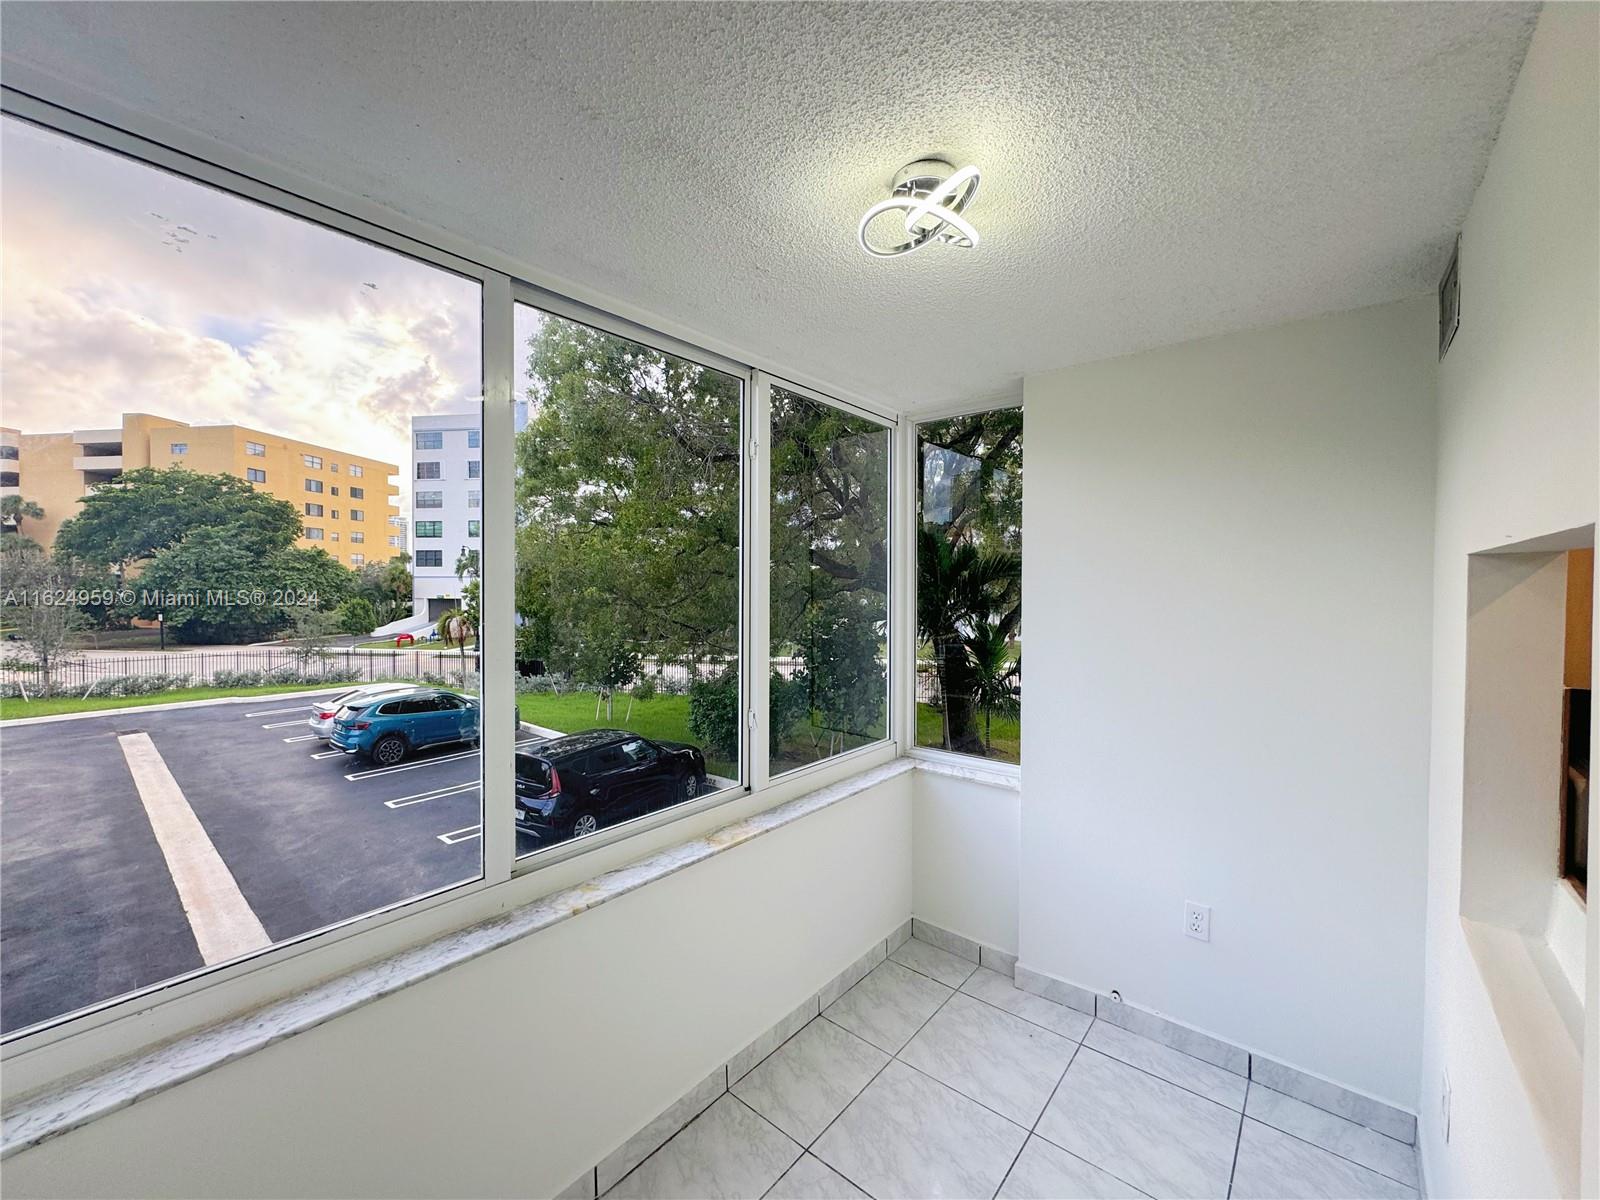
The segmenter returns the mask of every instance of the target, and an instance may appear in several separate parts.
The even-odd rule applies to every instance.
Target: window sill
[[[921,748],[908,752],[908,756],[916,761],[917,770],[1018,792],[1021,790],[1021,771],[1018,765],[969,759],[941,751],[932,751]]]
[[[0,1160],[79,1127],[497,949],[548,928],[854,796],[916,768],[914,760],[900,758],[816,790],[531,903],[499,917],[445,935],[238,1018],[171,1042],[73,1083],[26,1098],[5,1114],[0,1140]]]

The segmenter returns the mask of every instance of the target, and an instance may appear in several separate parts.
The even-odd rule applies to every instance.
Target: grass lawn
[[[195,687],[139,696],[117,697],[69,695],[27,700],[0,698],[0,719],[8,719],[133,708],[176,702],[250,696],[313,690],[303,683],[239,688]],[[329,690],[352,685],[331,685]]]
[[[418,639],[413,645],[396,646],[394,637],[355,643],[353,648],[379,650],[426,650],[433,651],[444,650],[459,652],[459,647],[447,646],[440,640],[425,641]],[[479,647],[475,644],[467,648],[469,655],[477,651]]]
[[[519,714],[524,721],[567,734],[594,728],[615,728],[637,733],[654,740],[699,744],[689,729],[689,697],[660,695],[648,700],[634,700],[630,717],[628,696],[618,694],[613,707],[613,717],[608,721],[603,703],[596,717],[597,695],[591,692],[555,694],[551,693],[522,694],[517,697]],[[726,777],[736,777],[737,768],[707,755],[708,772]]]
[[[1020,763],[1020,722],[1018,718],[996,716],[991,723],[991,758],[1012,763]],[[940,711],[925,703],[918,703],[917,745],[941,749],[943,743],[943,717]],[[982,731],[982,714],[978,717],[980,735]]]

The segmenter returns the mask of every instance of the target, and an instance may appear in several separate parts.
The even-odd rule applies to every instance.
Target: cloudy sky
[[[33,433],[117,425],[124,411],[146,411],[194,423],[237,423],[391,461],[401,467],[402,505],[408,504],[409,424],[412,415],[470,410],[481,395],[479,287],[476,283],[337,233],[8,118],[0,124],[0,423]]]

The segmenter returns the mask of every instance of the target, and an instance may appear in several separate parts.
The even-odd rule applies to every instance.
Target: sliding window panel
[[[520,723],[516,759],[516,824],[519,856],[531,855],[646,818],[740,783],[744,728],[741,694],[741,435],[745,381],[736,375],[521,302],[516,306],[516,686]]]
[[[9,116],[0,123],[5,391],[0,419],[0,557],[6,649],[0,669],[0,1029],[9,1037],[481,879],[480,728],[471,500],[483,391],[482,283],[337,229]]]
[[[1023,412],[1018,407],[938,420],[918,426],[918,524],[916,554],[917,684],[916,745],[1012,763],[1020,763],[1021,659],[1021,535]]]
[[[769,770],[774,776],[883,740],[888,736],[889,544],[892,428],[777,384],[771,387],[770,484]]]

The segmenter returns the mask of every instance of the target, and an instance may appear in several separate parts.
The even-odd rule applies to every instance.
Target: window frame
[[[532,265],[402,216],[374,201],[355,198],[142,115],[113,110],[87,97],[87,112],[0,85],[0,111],[7,117],[408,257],[478,284],[482,300],[481,541],[484,568],[481,706],[514,706],[513,657],[491,649],[512,637],[515,566],[514,304],[524,302],[741,378],[740,705],[748,720],[740,752],[741,784],[517,861],[514,810],[515,741],[506,722],[485,719],[481,765],[483,837],[479,876],[276,942],[252,956],[194,970],[0,1037],[0,1060],[12,1071],[13,1091],[32,1091],[152,1044],[228,1018],[271,998],[530,900],[548,885],[518,882],[580,855],[597,855],[598,870],[627,861],[605,847],[684,821],[700,831],[710,827],[693,819],[715,807],[755,799],[751,812],[825,781],[838,780],[904,753],[908,745],[891,714],[889,739],[785,774],[774,796],[759,795],[768,786],[765,687],[751,689],[749,679],[767,672],[769,469],[766,442],[770,421],[764,360],[679,331],[660,318],[562,281],[563,295],[540,285],[548,276]],[[892,446],[890,712],[905,712],[897,663],[905,661],[904,516],[906,422],[892,406],[830,389],[816,391],[792,365],[778,378],[782,385],[873,418],[896,429]],[[265,443],[251,443],[246,454],[265,459]],[[361,465],[345,464],[353,477],[365,475]],[[575,877],[569,867],[554,879]]]
[[[899,735],[903,755],[949,767],[1021,783],[1021,765],[933,747],[920,746],[917,742],[916,673],[917,640],[915,598],[917,573],[916,553],[919,476],[918,430],[922,425],[963,416],[973,416],[1014,408],[1024,411],[1024,461],[1026,456],[1025,409],[1023,396],[923,409],[907,415],[902,423],[902,471],[903,520],[899,527],[905,559],[900,574],[909,596],[902,635],[910,668],[899,681],[906,693]]]

